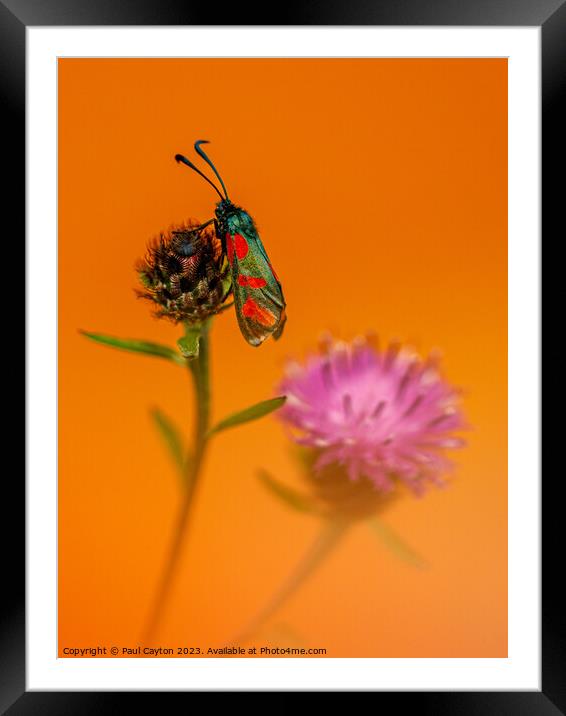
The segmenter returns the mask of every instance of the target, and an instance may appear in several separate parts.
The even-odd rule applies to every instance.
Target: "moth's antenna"
[[[212,162],[202,149],[200,147],[201,144],[209,143],[209,140],[197,140],[194,146],[195,150],[205,161],[212,169],[219,181],[223,189],[225,194],[225,198],[228,199],[227,191],[223,181],[220,175]]]
[[[184,163],[192,169],[207,181],[215,190],[223,201],[225,197],[221,193],[214,183],[202,172],[184,156],[180,154],[175,154],[175,160],[179,163]]]

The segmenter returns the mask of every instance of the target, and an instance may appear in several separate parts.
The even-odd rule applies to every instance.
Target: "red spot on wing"
[[[265,279],[240,274],[238,277],[238,284],[241,286],[248,286],[251,288],[261,288],[266,287],[267,283]]]
[[[227,255],[230,265],[234,264],[233,263],[234,257],[234,247],[232,237],[230,233],[226,233],[226,241]]]
[[[247,254],[249,250],[248,244],[245,238],[240,234],[235,234],[234,238],[236,254],[239,260],[243,259]]]
[[[269,327],[273,326],[276,321],[275,315],[268,310],[259,306],[252,298],[248,297],[242,307],[242,314],[247,318],[249,318],[264,326]]]

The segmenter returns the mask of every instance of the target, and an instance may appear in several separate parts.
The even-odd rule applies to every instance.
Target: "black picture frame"
[[[0,70],[5,174],[11,178],[4,186],[6,212],[12,244],[23,247],[25,227],[25,146],[26,26],[119,25],[353,25],[538,26],[542,28],[543,228],[549,233],[559,226],[557,214],[563,203],[563,181],[555,181],[563,172],[559,150],[563,120],[558,108],[566,78],[566,0],[497,0],[465,3],[461,0],[408,0],[369,3],[365,0],[327,0],[323,3],[287,3],[280,7],[207,4],[177,0],[0,0]],[[375,708],[402,706],[424,713],[444,714],[553,715],[566,712],[566,621],[561,598],[560,547],[564,538],[558,511],[561,507],[559,474],[543,486],[542,654],[541,691],[461,692],[371,692],[370,697],[376,700]],[[24,479],[14,470],[3,479],[4,515],[2,522],[4,552],[14,556],[12,567],[6,565],[0,626],[0,712],[16,716],[27,714],[60,714],[123,713],[125,708],[136,708],[132,701],[142,698],[145,706],[170,709],[170,698],[191,698],[195,692],[28,692],[25,686],[25,580]],[[27,336],[28,351],[34,336]]]

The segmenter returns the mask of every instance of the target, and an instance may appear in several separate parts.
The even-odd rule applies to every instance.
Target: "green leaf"
[[[415,567],[424,568],[428,566],[425,560],[407,544],[404,541],[395,531],[375,516],[369,519],[369,525],[387,548],[400,559]]]
[[[157,408],[151,409],[151,417],[166,446],[172,458],[180,473],[184,476],[186,466],[185,453],[179,432],[174,424],[167,415]]]
[[[184,358],[191,360],[197,358],[199,354],[201,331],[201,326],[195,326],[193,327],[187,327],[185,335],[178,340],[177,344]]]
[[[179,364],[184,365],[184,363],[178,354],[174,349],[164,345],[150,342],[132,339],[125,339],[112,336],[84,331],[79,331],[82,335],[95,342],[122,350],[144,354],[167,359]]]
[[[278,409],[286,402],[286,396],[281,396],[276,398],[266,400],[258,403],[231,415],[221,421],[209,431],[208,436],[247,422],[256,420]]]
[[[306,513],[315,514],[319,513],[318,506],[308,497],[272,477],[267,471],[262,469],[258,472],[258,476],[263,485],[273,494],[295,510]]]

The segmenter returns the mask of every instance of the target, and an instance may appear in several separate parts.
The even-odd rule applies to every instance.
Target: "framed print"
[[[167,5],[137,13],[57,3],[40,8],[4,3],[7,107],[13,110],[13,132],[26,149],[27,425],[25,634],[23,592],[6,611],[4,708],[10,713],[113,710],[116,698],[136,698],[136,692],[372,691],[379,700],[402,698],[432,712],[558,713],[564,707],[561,627],[551,603],[554,575],[547,569],[541,598],[541,533],[546,556],[556,543],[552,484],[541,499],[539,412],[541,101],[544,112],[545,152],[558,130],[555,107],[563,56],[564,7],[557,3],[521,11],[510,3],[470,18],[440,4],[424,18],[418,6],[372,12],[333,6],[308,17],[303,9],[288,21],[218,26]],[[20,186],[14,183],[14,207],[23,205]],[[555,209],[550,186],[544,217]],[[558,159],[550,151],[543,170]]]

